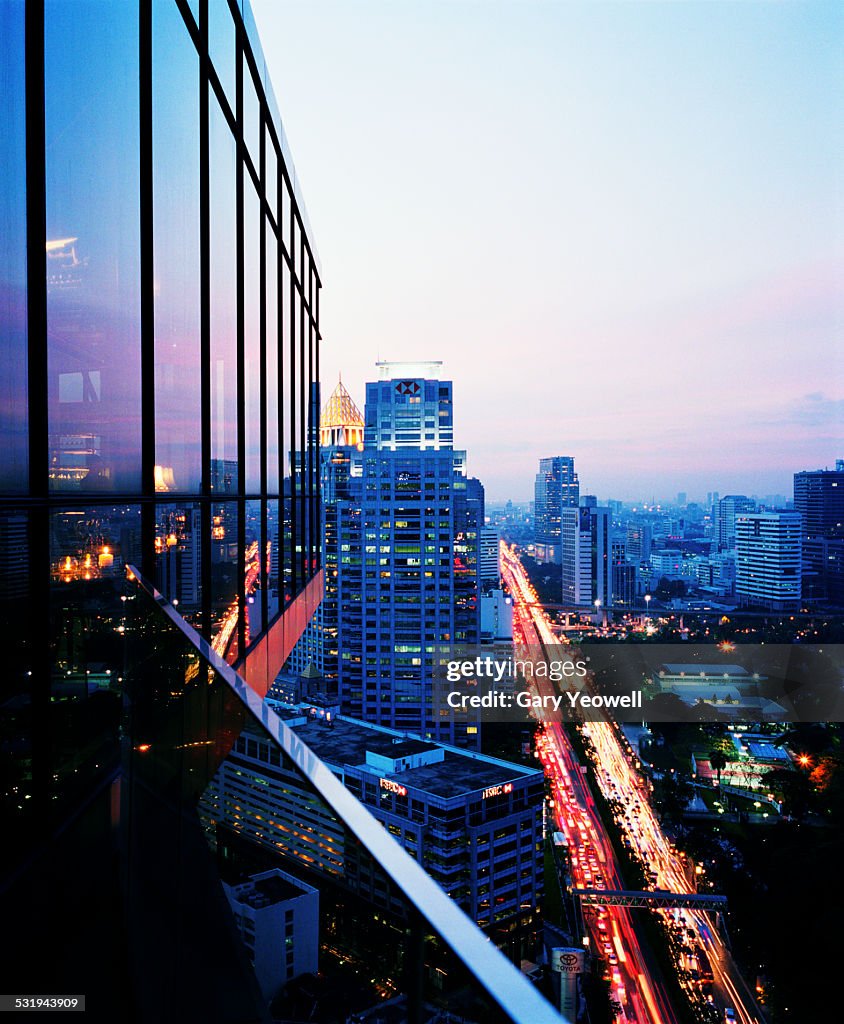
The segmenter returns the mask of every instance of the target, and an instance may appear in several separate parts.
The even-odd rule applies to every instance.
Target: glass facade
[[[75,869],[91,896],[61,898],[39,934],[64,935],[58,908],[91,921],[79,929],[89,950],[108,942],[110,907],[117,884],[117,833],[129,810],[121,801],[121,711],[128,697],[124,587],[129,564],[145,574],[226,661],[247,670],[252,655],[273,676],[319,598],[321,575],[316,519],[320,497],[306,403],[318,400],[318,267],[287,145],[251,20],[241,4],[220,0],[44,0],[26,3],[0,2],[0,362],[0,622],[10,642],[0,693],[0,813],[2,889],[23,878],[9,904],[21,912],[37,891],[39,870],[49,891],[72,885]],[[51,973],[51,985],[113,973],[115,992],[125,983],[116,947],[95,967],[68,952],[68,974]],[[61,873],[46,870],[44,853],[67,858]],[[56,846],[58,833],[79,837],[79,845]],[[43,958],[22,939],[22,957]],[[35,973],[24,973],[20,984],[36,984]],[[287,233],[276,219],[283,202]]]
[[[120,4],[48,0],[42,5],[2,5],[4,123],[0,147],[3,274],[0,290],[4,446],[0,471],[4,495],[66,501],[133,499],[143,505],[141,550],[144,563],[168,596],[191,592],[191,618],[234,659],[241,657],[319,572],[317,460],[308,447],[318,442],[310,423],[318,406],[319,276],[274,100],[265,93],[263,57],[252,48],[239,6],[220,0],[188,5],[172,0]],[[257,553],[278,544],[274,593]],[[26,101],[37,76],[44,91],[43,115]],[[42,255],[33,239],[46,235],[45,272],[37,271]],[[180,578],[182,563],[196,568],[186,582]],[[178,528],[161,533],[162,523],[174,517]],[[81,548],[66,552],[72,560],[86,554]],[[279,195],[286,220],[278,224]]]

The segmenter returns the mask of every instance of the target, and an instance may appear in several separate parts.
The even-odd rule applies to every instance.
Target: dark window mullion
[[[291,571],[291,581],[290,594],[292,599],[297,590],[298,576],[296,559],[297,509],[296,464],[297,453],[295,449],[297,442],[295,424],[296,394],[295,383],[296,357],[295,318],[293,312],[296,293],[295,284],[295,269],[292,248],[293,229],[292,194],[290,194],[291,215],[289,229],[290,235],[286,242],[286,248],[289,255],[289,291],[288,304],[290,348],[288,353],[290,372],[289,390],[290,408],[290,437],[289,470],[290,535],[289,552]]]
[[[210,87],[209,76],[207,0],[201,0],[200,6],[199,113],[200,166],[199,172],[200,228],[200,350],[201,398],[201,488],[204,498],[201,508],[201,626],[203,635],[210,639],[212,578],[211,569],[212,554],[211,533],[212,526],[211,497],[211,347],[210,324],[210,176],[209,166],[210,130],[209,123]]]
[[[237,478],[238,510],[236,575],[239,610],[237,633],[238,658],[242,657],[245,651],[245,622],[246,606],[245,583],[245,566],[246,506],[243,497],[246,491],[245,400],[245,342],[244,221],[243,100],[241,28],[238,21],[236,35],[236,133],[236,277],[237,311],[236,327],[237,339]]]
[[[260,341],[260,407],[261,411],[260,446],[261,505],[259,562],[260,572],[259,576],[262,630],[266,628],[268,617],[268,575],[266,562],[268,505],[267,500],[267,345],[267,319],[266,315],[267,285],[266,279],[267,265],[266,255],[267,233],[265,206],[266,187],[265,178],[266,172],[265,133],[262,116],[259,120],[261,126],[259,147],[260,151],[260,169],[259,206],[260,214],[259,237],[259,300],[260,306],[259,319]]]
[[[152,0],[141,0],[139,7],[139,177],[140,259],[141,293],[140,314],[141,351],[141,493],[151,498],[155,492],[154,467],[156,460],[155,401],[154,264],[153,209],[153,129]],[[155,578],[155,505],[143,502],[141,509],[141,569],[148,580]]]
[[[45,99],[45,27],[43,3],[27,3],[25,13],[26,164],[27,274],[27,370],[28,374],[29,492],[32,497],[47,497],[49,476],[47,334],[47,304],[45,240],[46,236]]]

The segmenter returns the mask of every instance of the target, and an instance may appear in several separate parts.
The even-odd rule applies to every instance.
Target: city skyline
[[[833,98],[842,83],[833,41],[841,35],[842,15],[835,5],[496,5],[365,5],[350,12],[335,4],[270,6],[258,0],[254,8],[310,205],[325,275],[323,385],[330,390],[339,373],[357,395],[376,359],[443,358],[462,414],[454,423],[461,445],[470,452],[469,472],[487,481],[489,500],[527,499],[536,460],[564,451],[583,465],[586,490],[624,500],[710,491],[788,495],[794,470],[832,465],[841,447],[842,392],[835,385],[842,314],[840,202],[836,200],[835,168],[841,165],[842,141]],[[307,91],[298,87],[305,67],[318,70]],[[331,154],[344,152],[342,174]]]

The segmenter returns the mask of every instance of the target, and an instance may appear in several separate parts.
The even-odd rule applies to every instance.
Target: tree
[[[805,773],[783,768],[778,768],[765,773],[763,780],[770,790],[782,805],[784,811],[796,818],[802,818],[808,811],[812,801],[813,792],[811,784]]]
[[[723,750],[717,747],[711,750],[709,757],[711,766],[716,770],[717,776],[717,784],[720,789],[721,782],[721,771],[727,766],[727,759]]]

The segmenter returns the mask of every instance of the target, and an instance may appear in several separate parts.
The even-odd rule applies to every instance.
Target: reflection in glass
[[[249,175],[244,172],[244,343],[245,435],[245,486],[247,493],[259,493],[261,489],[261,428],[263,417],[261,402],[260,288],[260,208],[258,198]]]
[[[278,312],[279,308],[278,275],[278,241],[271,225],[268,221],[265,226],[266,294],[266,456],[266,494],[279,494],[279,429],[280,425],[279,356],[280,345]]]
[[[68,806],[85,797],[95,783],[104,780],[115,767],[119,752],[116,731],[121,705],[121,688],[124,663],[120,595],[127,565],[136,563],[140,553],[140,510],[138,506],[101,506],[82,509],[68,508],[49,513],[50,607],[49,625],[41,621],[42,641],[47,633],[51,656],[49,723],[52,737],[51,772],[54,793],[65,805],[60,813],[68,813]]]
[[[280,593],[281,530],[279,519],[279,499],[268,499],[267,504],[267,522],[265,563],[267,599],[267,621],[271,623],[281,610]]]
[[[236,198],[235,141],[215,97],[210,95],[210,266],[211,390],[210,401],[211,423],[211,489],[216,493],[236,493],[238,488],[237,443],[237,341],[236,246]]]
[[[235,501],[217,502],[212,503],[211,528],[211,560],[210,637],[213,649],[228,662],[233,663],[238,657],[239,595],[239,570],[242,560],[238,554],[238,507]]]
[[[139,177],[138,133],[126,127],[139,122],[138,7],[134,4],[71,4],[50,0],[45,4],[46,92],[46,183],[50,485],[53,490],[137,492],[140,487]]]
[[[0,128],[0,366],[0,435],[3,439],[0,455],[0,489],[8,493],[27,490],[27,446],[28,412],[27,391],[26,178],[24,20],[24,4],[0,4],[0,94],[3,98]]]
[[[261,541],[262,529],[261,517],[262,503],[258,501],[246,501],[245,506],[245,536],[244,575],[245,615],[245,643],[247,648],[264,630],[263,591],[266,585],[265,568],[265,561],[262,557]]]
[[[169,601],[179,608],[179,612],[189,621],[195,624],[199,622],[202,598],[202,518],[199,503],[169,503],[156,506],[155,544],[156,587]]]
[[[196,51],[173,0],[157,0],[153,5],[153,178],[155,334],[155,486],[157,491],[199,492],[201,482],[201,393],[199,223],[199,119],[198,62]]]

